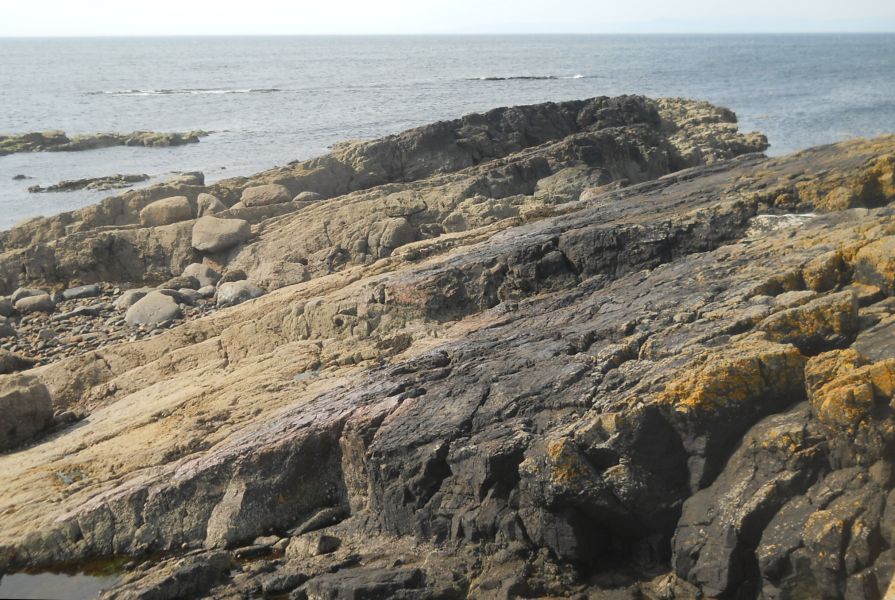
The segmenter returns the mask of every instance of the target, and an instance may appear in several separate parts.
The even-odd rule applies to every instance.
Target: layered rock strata
[[[769,160],[758,153],[764,141],[735,132],[730,113],[704,104],[628,97],[500,110],[335,150],[333,155],[216,186],[170,186],[125,194],[96,208],[30,223],[5,235],[6,261],[15,255],[26,268],[5,272],[6,286],[69,285],[94,280],[152,285],[166,277],[209,284],[219,305],[146,339],[90,348],[27,372],[45,387],[56,410],[73,410],[84,418],[1,456],[0,543],[5,571],[122,555],[134,561],[108,597],[474,598],[555,597],[886,598],[895,565],[895,383],[895,258],[895,137],[854,141]],[[179,195],[194,203],[202,192],[231,208],[207,218],[246,221],[251,233],[225,249],[197,249],[194,219],[151,228],[138,226],[139,214],[151,201]],[[245,189],[271,183],[321,197],[237,207]],[[235,289],[245,291],[244,303],[223,309]],[[280,189],[266,188],[247,197],[283,197]]]

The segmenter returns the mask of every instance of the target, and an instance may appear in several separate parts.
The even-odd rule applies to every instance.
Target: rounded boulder
[[[292,196],[288,189],[284,186],[279,184],[265,184],[263,185],[249,187],[244,190],[241,196],[240,201],[247,207],[264,206],[292,201]]]
[[[197,250],[205,252],[220,252],[231,248],[247,240],[251,235],[251,227],[247,221],[240,219],[222,219],[210,216],[204,216],[197,220],[192,232],[192,247]]]
[[[141,225],[145,227],[161,226],[188,220],[193,218],[193,210],[187,197],[183,196],[175,196],[153,202],[142,209],[139,216]]]

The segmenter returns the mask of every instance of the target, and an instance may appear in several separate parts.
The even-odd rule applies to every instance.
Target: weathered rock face
[[[1,375],[0,380],[0,451],[5,451],[28,441],[50,423],[53,413],[50,395],[45,386],[35,378],[23,375]]]
[[[400,152],[409,138],[418,141],[419,156],[407,150],[402,182],[347,193],[297,180],[311,176],[299,165],[293,190],[318,188],[327,199],[260,223],[253,238],[221,260],[218,299],[232,277],[284,285],[253,301],[186,322],[147,339],[104,347],[29,371],[49,388],[55,407],[89,412],[89,419],[45,442],[0,458],[8,486],[0,494],[0,555],[8,570],[111,555],[163,556],[125,578],[109,597],[161,594],[230,597],[262,593],[313,597],[502,598],[514,597],[777,598],[884,598],[892,582],[895,502],[895,309],[880,241],[895,235],[895,194],[859,193],[858,181],[884,181],[895,138],[849,142],[772,160],[753,154],[729,159],[753,144],[728,127],[730,115],[712,107],[673,102],[661,110],[699,115],[718,126],[712,136],[681,119],[647,146],[637,146],[649,132],[650,102],[631,102],[647,111],[637,126],[625,120],[634,110],[620,100],[522,109],[468,118],[458,147],[455,124],[364,146],[363,162],[376,174],[383,152]],[[829,210],[828,189],[849,188],[862,207]],[[696,149],[704,165],[659,177],[678,163]],[[62,487],[47,481],[47,473],[84,474]],[[509,147],[501,157],[485,151],[499,135]],[[244,567],[230,571],[226,556],[239,557]],[[481,152],[470,167],[468,148]]]
[[[234,178],[205,188],[195,180],[181,180],[124,193],[85,209],[33,220],[0,235],[0,291],[14,289],[24,280],[39,280],[51,285],[105,281],[154,284],[178,274],[193,258],[191,240],[160,226],[135,233],[141,211],[152,202],[174,196],[185,196],[199,217],[211,214],[259,223],[268,219],[270,236],[237,261],[264,287],[279,287],[388,256],[400,244],[480,227],[504,219],[537,215],[544,207],[576,199],[583,189],[597,182],[633,183],[655,178],[668,172],[766,148],[764,137],[737,133],[733,114],[703,103],[681,100],[653,101],[636,95],[501,109],[426,126],[375,141],[341,144],[331,154],[245,178]],[[319,199],[355,192],[333,203],[319,203]],[[246,241],[239,235],[227,251]],[[315,195],[292,198],[312,189]],[[217,203],[202,195],[210,193],[221,202]],[[24,275],[20,269],[23,262],[30,266]],[[415,182],[437,175],[436,181]],[[295,247],[283,248],[287,238]]]

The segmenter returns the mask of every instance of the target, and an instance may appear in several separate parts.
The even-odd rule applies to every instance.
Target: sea
[[[822,35],[650,35],[226,37],[0,39],[0,134],[63,129],[69,134],[104,132],[211,130],[199,143],[173,148],[113,148],[82,152],[18,154],[0,157],[0,230],[35,215],[49,215],[91,204],[114,192],[28,193],[27,186],[116,174],[147,174],[156,182],[177,171],[203,171],[208,183],[323,154],[341,140],[373,138],[423,124],[501,106],[623,94],[701,98],[733,109],[743,129],[766,133],[772,156],[859,136],[871,136],[895,131],[895,34]]]

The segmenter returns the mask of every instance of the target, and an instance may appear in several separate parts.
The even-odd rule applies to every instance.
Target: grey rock
[[[197,220],[192,232],[192,247],[202,252],[218,252],[227,250],[249,239],[251,235],[251,228],[248,222],[240,219],[221,219],[210,216],[204,216]]]
[[[113,304],[114,308],[121,311],[126,311],[137,302],[151,292],[152,288],[145,287],[143,288],[137,288],[124,291],[121,295]]]
[[[266,184],[262,185],[249,187],[244,190],[241,196],[240,200],[246,207],[263,206],[288,202],[292,199],[292,195],[285,186],[277,184]]]
[[[197,290],[189,288],[182,288],[177,290],[180,296],[180,302],[187,304],[191,306],[195,305],[202,297]]]
[[[21,375],[0,378],[0,450],[7,450],[26,442],[49,425],[53,416],[52,401],[48,389],[34,377]]]
[[[238,281],[236,282],[228,282],[220,285],[217,290],[217,306],[222,307],[233,306],[261,296],[265,293],[262,289],[248,281]]]
[[[17,337],[17,332],[14,327],[7,323],[0,323],[0,339],[11,338]]]
[[[28,297],[47,295],[49,293],[43,289],[20,287],[14,291],[10,297],[10,301],[14,304],[19,300]]]
[[[196,289],[203,287],[216,285],[221,278],[220,274],[209,266],[199,263],[192,263],[184,269],[182,276],[195,278],[200,286]]]
[[[0,316],[5,317],[9,317],[14,311],[14,306],[12,301],[6,298],[0,298]]]
[[[204,186],[205,182],[204,173],[197,171],[193,171],[191,172],[184,172],[178,173],[169,178],[168,181],[170,184],[177,185]]]
[[[148,294],[130,307],[125,314],[125,322],[130,325],[155,325],[166,321],[180,318],[182,314],[177,302],[171,296],[155,291]]]
[[[64,300],[68,300],[88,298],[99,296],[102,292],[101,287],[97,284],[86,285],[67,289],[62,291],[61,295]]]
[[[330,535],[317,533],[315,532],[292,538],[286,550],[286,557],[293,560],[309,558],[320,555],[334,552],[341,546],[341,540],[337,537]]]
[[[201,288],[197,291],[198,295],[202,298],[210,298],[214,296],[216,292],[216,287],[212,285],[208,285]]]
[[[22,298],[15,303],[15,309],[19,312],[25,314],[35,312],[50,313],[54,312],[56,308],[56,304],[48,294],[34,296],[30,296]]]
[[[222,284],[231,282],[242,281],[247,279],[247,275],[245,271],[241,269],[233,269],[225,272],[218,282],[218,286],[222,285]]]
[[[195,277],[185,274],[173,278],[158,286],[161,289],[169,289],[178,290],[184,288],[195,290],[201,287],[200,281]]]

